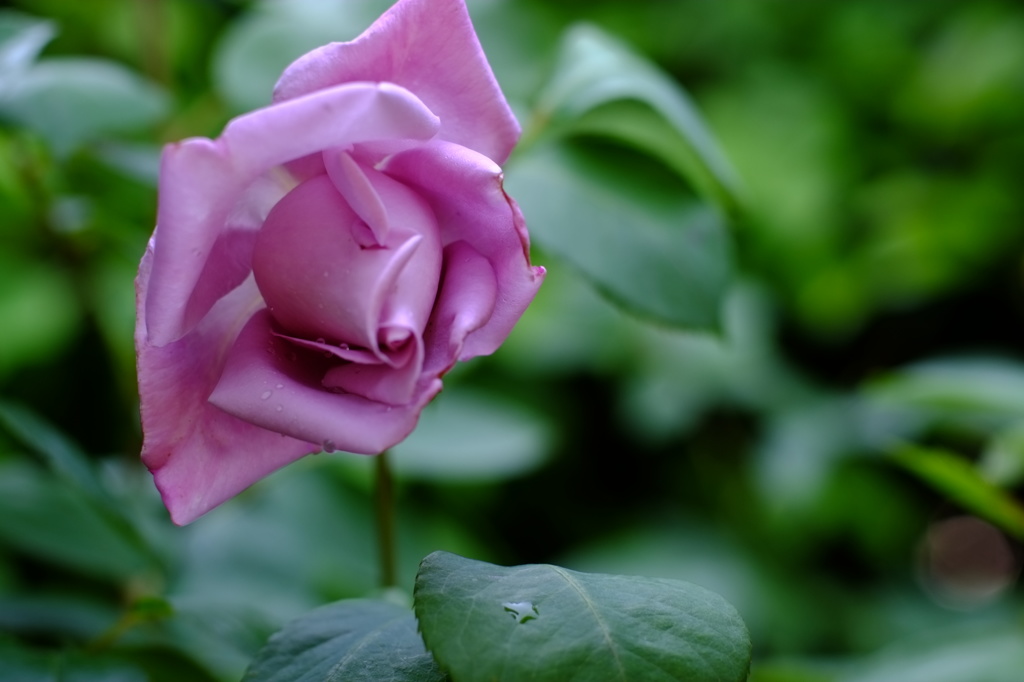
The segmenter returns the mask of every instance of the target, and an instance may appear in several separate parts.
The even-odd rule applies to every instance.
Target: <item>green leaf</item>
[[[13,461],[0,467],[0,543],[9,545],[34,556],[94,576],[122,581],[153,571],[156,567],[154,558],[138,536],[126,527],[122,519],[115,517],[76,487],[48,476],[40,468]]]
[[[580,25],[567,32],[553,76],[539,97],[536,114],[541,123],[551,125],[554,131],[568,129],[619,138],[660,159],[692,183],[706,197],[732,212],[740,205],[738,179],[683,88],[654,65],[609,35],[592,26]]]
[[[1024,481],[1024,421],[1014,423],[1007,428],[999,432],[990,440],[979,462],[979,470],[986,479],[995,484],[1004,487],[1012,487]]]
[[[968,510],[985,518],[1020,539],[1024,539],[1024,507],[1004,491],[986,480],[970,462],[954,454],[942,450],[913,446],[904,446],[893,454],[894,461],[909,470]]]
[[[577,145],[549,145],[534,148],[507,170],[505,186],[521,205],[534,239],[545,251],[564,258],[613,301],[635,314],[679,327],[705,329],[718,327],[721,303],[731,278],[731,256],[728,236],[721,215],[710,206],[686,197],[682,188],[643,167],[634,166],[626,173],[611,153],[599,154]]]
[[[0,11],[0,94],[9,83],[33,63],[41,50],[54,36],[56,32],[53,22],[40,19],[14,11]]]
[[[580,571],[645,576],[687,581],[699,585],[724,597],[741,615],[752,639],[765,651],[795,651],[819,641],[827,629],[816,621],[822,592],[819,586],[809,586],[800,575],[790,572],[774,572],[760,559],[712,526],[666,514],[662,508],[647,517],[572,549],[561,557],[561,563]],[[778,613],[786,613],[788,618],[780,619]]]
[[[35,64],[0,94],[0,115],[39,133],[52,145],[58,154],[66,154],[81,144],[122,132],[138,129],[157,121],[167,112],[169,101],[165,92],[155,85],[116,62],[95,58],[48,58]]]
[[[385,601],[365,600],[345,600],[319,608],[291,622],[269,640],[245,674],[244,682],[443,682],[446,678],[440,671],[417,633],[415,617],[408,609]]]
[[[140,143],[109,141],[97,146],[95,150],[96,157],[102,161],[108,166],[139,182],[151,187],[156,187],[158,183],[161,152],[161,146],[153,142],[144,142]]]
[[[1024,669],[1024,649],[1021,645],[1023,632],[1019,626],[988,627],[967,625],[948,632],[930,632],[909,642],[900,642],[852,667],[850,674],[837,676],[837,682],[967,682],[1018,682]]]
[[[426,645],[455,682],[495,682],[529,680],[536,682],[676,682],[737,682],[746,679],[752,650],[745,627],[735,610],[721,597],[696,586],[673,580],[581,573],[550,565],[530,565],[505,568],[437,551],[423,560],[416,582],[415,610]]]
[[[103,653],[87,653],[34,650],[15,643],[0,640],[0,679],[21,682],[147,682],[147,675],[129,663],[119,660],[116,656]]]
[[[0,631],[25,637],[37,636],[41,633],[66,641],[90,641],[116,621],[118,613],[115,607],[94,596],[83,596],[65,593],[67,588],[58,587],[51,592],[24,594],[15,593],[0,596]],[[0,680],[8,679],[0,675]]]
[[[19,405],[0,400],[0,425],[24,444],[43,458],[52,470],[65,478],[90,495],[102,499],[107,495],[86,454],[54,426],[36,414]]]
[[[980,418],[990,421],[1016,420],[1024,416],[1024,364],[1005,358],[980,356],[939,358],[912,365],[874,384],[869,390],[869,397],[889,405],[928,411],[936,417],[963,420],[967,418]]]
[[[25,648],[15,642],[0,640],[0,679],[19,680],[26,682],[57,682],[56,663],[52,654],[44,653]]]
[[[489,481],[524,474],[540,465],[548,454],[553,436],[551,427],[540,415],[486,393],[461,389],[433,403],[424,410],[417,428],[409,438],[392,450],[392,460],[396,474],[408,478],[451,481]]]

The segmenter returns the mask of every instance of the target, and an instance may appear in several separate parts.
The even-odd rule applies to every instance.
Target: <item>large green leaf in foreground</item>
[[[443,682],[445,678],[425,649],[416,629],[416,621],[408,609],[385,601],[369,600],[344,600],[317,609],[291,622],[271,638],[246,673],[243,682]]]
[[[751,653],[747,630],[736,611],[722,598],[699,587],[680,581],[576,572],[552,565],[501,567],[437,551],[423,560],[416,582],[415,610],[425,642],[454,682],[673,682],[737,682],[746,679]]]

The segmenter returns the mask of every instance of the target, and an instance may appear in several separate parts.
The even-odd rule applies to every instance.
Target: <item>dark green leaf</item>
[[[530,565],[506,568],[437,551],[424,559],[416,582],[415,609],[423,637],[434,656],[455,682],[550,682],[676,682],[738,682],[746,678],[752,650],[745,627],[735,610],[722,598],[697,586],[673,580],[581,573],[550,565]]]
[[[54,472],[64,477],[88,494],[101,498],[105,496],[102,486],[86,454],[54,426],[38,415],[17,404],[0,401],[0,426],[13,435],[31,450],[40,455]]]
[[[416,620],[408,609],[385,601],[363,600],[346,600],[325,606],[293,621],[270,639],[246,673],[244,682],[443,682],[445,678],[424,646],[416,630]]]
[[[44,634],[51,637],[59,637],[73,641],[90,641],[116,621],[118,614],[114,607],[97,599],[56,590],[52,593],[16,594],[0,596],[0,630],[28,637]],[[0,675],[0,680],[7,679]]]
[[[127,529],[121,519],[113,517],[91,497],[67,483],[48,476],[39,468],[11,462],[0,468],[0,541],[27,553],[94,576],[124,580],[155,569],[154,559],[138,537]]]
[[[578,26],[567,32],[554,75],[540,95],[536,115],[541,122],[552,124],[556,131],[562,127],[612,136],[624,140],[661,159],[687,179],[707,197],[729,210],[738,207],[739,183],[733,171],[691,101],[681,86],[649,62],[609,35],[592,26]]]
[[[0,680],[15,682],[147,682],[147,677],[141,670],[110,655],[82,653],[71,653],[33,650],[11,642],[0,642]]]
[[[24,648],[13,642],[0,641],[0,679],[9,680],[18,680],[22,682],[57,682],[56,669],[57,665],[52,654],[47,654]]]
[[[566,259],[614,302],[639,315],[683,328],[717,328],[722,301],[732,274],[729,240],[720,214],[708,205],[686,197],[683,189],[655,173],[648,177],[638,167],[625,174],[612,158],[573,146],[549,145],[517,158],[506,174],[506,188],[520,202],[535,241],[546,251]]]
[[[1024,540],[1024,507],[1006,492],[986,480],[970,462],[963,458],[945,451],[914,446],[905,446],[894,453],[894,460],[961,505],[966,509],[983,517],[1019,538]]]
[[[69,539],[74,536],[74,513],[67,517],[61,515],[72,509],[81,509],[83,528],[91,528],[111,544],[111,555],[104,557],[94,557],[99,564],[110,562],[111,576],[125,576],[144,564],[151,568],[163,564],[165,557],[155,539],[145,532],[136,513],[140,508],[130,500],[124,489],[115,491],[110,485],[112,479],[101,479],[95,462],[55,426],[21,405],[0,401],[0,428],[5,429],[30,450],[38,454],[58,478],[50,477],[31,467],[25,467],[19,472],[30,480],[29,490],[38,488],[40,500],[52,498],[56,511],[41,501],[33,510],[30,494],[23,490],[16,491],[11,499],[0,500],[0,509],[9,506],[15,516],[28,515],[37,519],[34,523],[43,524],[38,537],[31,531],[0,519],[0,535],[7,533],[10,538],[23,537],[31,551],[56,552],[58,557],[76,553],[75,547],[58,547],[64,542],[58,539],[67,533]],[[91,551],[86,542],[80,553],[91,565]],[[113,473],[116,469],[108,468],[107,473]],[[0,481],[0,491],[6,482]],[[52,533],[55,537],[46,539]]]

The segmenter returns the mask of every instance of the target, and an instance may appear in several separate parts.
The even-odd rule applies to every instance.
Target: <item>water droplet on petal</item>
[[[275,411],[280,412],[282,412],[284,408],[283,409],[283,405],[279,404],[275,407]]]
[[[284,387],[284,385],[280,383],[279,383],[274,387],[277,389],[283,389]]]
[[[269,399],[272,395],[272,391],[271,390],[267,390],[262,393],[260,397],[261,397],[261,400],[265,400]]]
[[[536,606],[527,600],[523,602],[507,602],[502,604],[505,612],[510,614],[517,623],[521,624],[539,617],[539,612]]]
[[[324,337],[319,337],[316,339],[316,343],[320,344],[324,344],[326,342]]]
[[[333,441],[328,439],[323,441],[322,446],[322,451],[326,453],[331,453],[336,451],[336,446]]]

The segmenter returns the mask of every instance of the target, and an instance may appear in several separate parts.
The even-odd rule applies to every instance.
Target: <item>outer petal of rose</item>
[[[497,285],[491,264],[465,241],[456,241],[444,249],[445,273],[431,319],[424,336],[427,351],[423,371],[438,377],[446,373],[463,354],[463,348],[466,337],[481,327],[490,319],[494,310],[497,296]]]
[[[366,141],[391,138],[429,139],[438,131],[438,119],[409,90],[386,83],[350,83],[261,109],[233,120],[216,141],[198,137],[165,147],[162,159],[155,255],[145,314],[151,342],[161,346],[186,334],[239,277],[229,262],[212,268],[213,272],[231,269],[233,274],[206,278],[201,277],[214,246],[233,214],[239,213],[238,205],[250,184],[267,171],[286,162],[331,147],[344,147]]]
[[[359,37],[348,43],[332,43],[306,54],[287,68],[275,87],[274,101],[282,101],[341,83],[359,80],[392,82],[410,89],[442,118],[440,137],[475,150],[502,164],[519,138],[520,129],[491,71],[472,25],[463,0],[400,0]]]
[[[264,310],[254,314],[239,335],[228,355],[226,366],[209,402],[246,421],[300,440],[321,443],[326,451],[335,449],[365,454],[377,454],[403,440],[415,427],[420,410],[442,389],[440,379],[429,379],[419,384],[413,400],[406,405],[392,406],[349,394],[333,393],[320,386],[320,373],[286,341],[272,334],[270,315]]]
[[[150,343],[142,308],[150,278],[153,252],[148,250],[142,262],[137,282],[138,308],[136,339],[142,422],[145,436],[141,458],[154,474],[155,482],[175,523],[187,524],[265,475],[315,449],[311,444],[265,430],[225,413],[207,402],[223,366],[224,353],[231,345],[239,328],[255,306],[260,305],[258,294],[251,280],[221,300],[199,326],[186,336],[170,344],[158,347]]]
[[[411,187],[431,204],[437,218],[444,245],[463,240],[491,263],[497,285],[494,311],[487,323],[467,336],[459,360],[492,353],[500,346],[533,298],[544,278],[545,268],[530,265],[528,236],[519,206],[503,192],[501,169],[487,158],[468,149],[444,141],[434,141],[417,148],[396,154],[383,164],[381,170]]]

